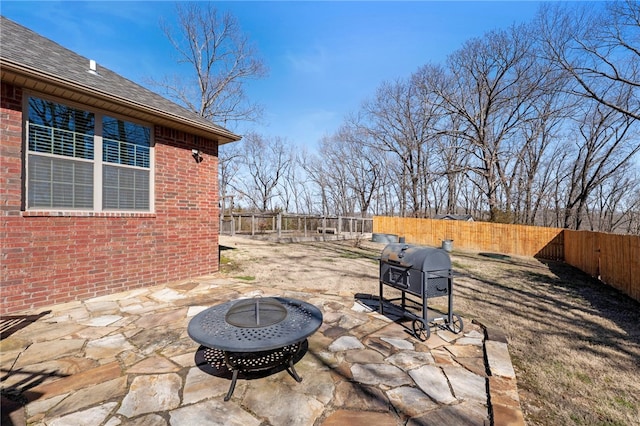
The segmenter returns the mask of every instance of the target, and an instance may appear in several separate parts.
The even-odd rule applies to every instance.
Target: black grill
[[[413,325],[413,333],[422,340],[428,339],[430,335],[430,325],[442,322],[452,331],[457,333],[461,331],[463,327],[461,317],[452,313],[453,303],[453,274],[449,255],[445,250],[401,243],[393,243],[388,245],[383,249],[380,259],[380,312],[383,313],[384,300],[383,295],[384,286],[389,286],[401,291],[401,298],[386,300],[390,303],[400,300],[403,314],[414,318]],[[428,305],[428,299],[448,295],[448,311],[445,316],[429,318]],[[421,309],[422,313],[419,317],[408,310],[408,302]],[[420,301],[408,299],[407,294],[420,297]]]

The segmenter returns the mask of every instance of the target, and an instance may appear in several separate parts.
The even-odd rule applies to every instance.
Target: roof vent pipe
[[[91,59],[89,62],[89,72],[93,74],[97,74],[97,65],[95,60]]]

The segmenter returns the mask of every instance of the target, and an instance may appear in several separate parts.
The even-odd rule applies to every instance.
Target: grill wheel
[[[420,319],[414,319],[412,325],[414,335],[421,341],[425,341],[429,339],[430,335],[430,329],[428,325],[425,325],[424,321]]]
[[[447,324],[448,328],[453,332],[457,334],[460,333],[463,329],[463,322],[461,317],[460,316],[456,314],[452,314],[452,321]]]

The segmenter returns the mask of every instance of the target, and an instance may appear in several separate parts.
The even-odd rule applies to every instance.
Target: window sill
[[[157,217],[157,214],[153,212],[140,212],[118,211],[101,212],[87,211],[72,211],[42,210],[31,210],[27,211],[22,211],[22,217],[120,217],[143,218],[153,218]]]

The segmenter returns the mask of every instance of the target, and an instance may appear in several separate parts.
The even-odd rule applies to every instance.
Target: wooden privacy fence
[[[453,240],[453,247],[464,249],[480,251],[539,257],[547,259],[563,260],[563,229],[537,227],[531,226],[459,221],[392,217],[380,217],[374,216],[373,233],[381,233],[394,234],[405,238],[408,243],[440,247],[443,240]]]
[[[566,262],[609,285],[627,294],[636,300],[640,302],[640,236],[611,234],[597,232],[565,230],[565,244],[564,253]]]
[[[563,261],[640,301],[640,236],[611,234],[520,225],[499,224],[483,222],[472,222],[375,216],[373,226],[373,233],[393,234],[404,238],[409,243],[440,247],[443,240],[453,240],[453,247],[468,250],[527,256]]]

